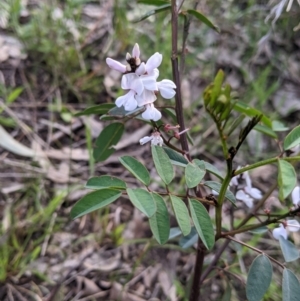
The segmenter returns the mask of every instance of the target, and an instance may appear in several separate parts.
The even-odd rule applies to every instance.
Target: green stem
[[[278,161],[279,157],[274,157],[276,158],[272,158],[264,160],[258,162],[247,166],[237,170],[234,172],[234,176],[236,176],[245,172],[256,168],[262,166],[275,163]],[[300,156],[296,156],[294,157],[289,157],[283,158],[281,159],[290,162],[296,161],[300,161]]]
[[[287,217],[292,217],[296,215],[300,211],[300,207],[298,207],[298,208],[292,211],[288,211],[288,212],[276,218],[271,219],[267,219],[267,220],[258,224],[249,225],[244,227],[240,228],[230,231],[222,233],[221,236],[227,238],[228,235],[233,235],[256,229],[260,227],[269,225],[270,224],[277,223],[281,220]]]
[[[222,220],[222,208],[224,201],[226,192],[229,185],[231,179],[232,169],[232,164],[231,160],[229,163],[230,158],[227,162],[227,173],[225,178],[222,184],[218,198],[218,203],[216,209],[215,222],[216,220],[216,239],[217,239],[221,236]]]

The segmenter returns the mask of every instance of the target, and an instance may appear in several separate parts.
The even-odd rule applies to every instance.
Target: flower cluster
[[[160,65],[162,61],[162,55],[157,52],[148,59],[146,63],[142,62],[140,58],[140,52],[139,45],[135,44],[132,51],[132,54],[127,53],[126,58],[127,65],[123,64],[110,58],[106,58],[106,62],[109,67],[124,74],[122,77],[121,84],[122,89],[129,91],[124,95],[117,98],[115,104],[119,107],[124,106],[125,111],[132,111],[140,107],[144,107],[145,111],[142,113],[142,117],[147,120],[151,120],[158,121],[161,117],[161,113],[155,108],[153,103],[157,99],[156,95],[159,90],[161,96],[167,99],[174,98],[176,85],[172,81],[167,79],[157,82],[157,79],[159,75],[159,70],[157,69]]]
[[[156,132],[153,132],[151,136],[146,136],[144,137],[139,140],[140,144],[143,145],[148,142],[151,141],[151,145],[157,145],[162,146],[163,144],[163,140],[159,132],[155,131]]]
[[[236,199],[241,201],[245,203],[249,208],[252,208],[254,199],[260,199],[262,198],[262,194],[260,190],[256,188],[252,187],[252,182],[248,172],[247,171],[242,174],[234,177],[231,180],[230,184],[231,188],[232,186],[236,187],[237,191],[235,197],[236,195]]]
[[[300,225],[298,221],[296,220],[286,220],[288,221],[284,221],[279,227],[274,229],[272,233],[273,233],[273,237],[277,240],[279,240],[279,236],[281,236],[285,239],[287,239],[288,233],[288,231],[292,232],[296,232],[300,230]]]

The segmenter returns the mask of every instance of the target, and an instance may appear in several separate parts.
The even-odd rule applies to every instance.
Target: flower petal
[[[256,199],[260,199],[262,198],[262,194],[260,190],[256,188],[250,188],[250,190],[248,186],[245,187],[245,192],[251,196],[252,198]]]
[[[177,92],[173,89],[177,86],[170,80],[165,79],[157,83],[157,85],[160,92],[163,98],[169,99],[173,98],[176,93]]]
[[[292,232],[296,232],[300,230],[300,225],[298,221],[296,220],[288,220],[287,223],[287,230]]]
[[[145,74],[146,71],[145,64],[143,61],[138,68],[137,68],[135,72],[137,75],[141,75]]]
[[[160,112],[155,108],[153,104],[149,104],[145,106],[147,107],[146,108],[145,112],[142,113],[142,117],[147,120],[152,120],[157,121],[162,118],[160,117],[162,116]]]
[[[163,144],[163,140],[161,136],[159,135],[153,135],[153,138],[151,142],[152,145],[157,145],[162,146]]]
[[[230,186],[238,186],[238,183],[237,176],[236,176],[232,178],[230,182]]]
[[[139,108],[140,107],[147,104],[153,103],[157,98],[154,92],[144,89],[143,93],[140,95],[136,95],[136,97],[135,97],[138,103]]]
[[[116,105],[116,106],[120,107],[123,105],[126,111],[131,111],[137,108],[137,102],[134,96],[135,96],[135,92],[132,90],[131,90],[126,94],[117,98],[115,103]]]
[[[138,75],[134,73],[129,73],[122,76],[121,85],[122,89],[129,90],[133,90],[139,95],[143,92],[144,88],[143,84]]]
[[[149,73],[155,68],[159,67],[162,61],[162,55],[159,53],[157,52],[154,54],[147,60],[146,65],[146,71]]]
[[[132,53],[132,57],[137,58],[141,57],[140,56],[140,52],[139,45],[136,43],[133,48]]]
[[[300,202],[300,187],[298,186],[297,186],[293,189],[292,194],[292,201],[295,206],[299,204]]]
[[[276,228],[272,231],[273,237],[277,240],[279,240],[279,236],[283,236],[286,240],[287,238],[287,232],[283,225],[281,224],[280,223],[280,227]]]
[[[236,199],[237,199],[245,203],[247,207],[252,208],[253,206],[253,199],[247,194],[242,190],[238,190],[236,194]]]
[[[156,83],[156,78],[152,75],[144,75],[140,76],[140,78],[143,84],[145,89],[153,91],[157,91],[158,90],[157,81]]]
[[[126,65],[124,65],[117,61],[110,58],[106,58],[106,62],[107,64],[110,68],[123,73],[126,71]]]
[[[153,136],[148,137],[150,136],[146,136],[142,138],[139,140],[139,141],[141,145],[143,145],[148,142],[152,140],[153,138]]]
[[[243,176],[242,176],[246,183],[246,186],[251,189],[252,187],[252,182],[250,177],[248,171],[247,171],[243,173]]]

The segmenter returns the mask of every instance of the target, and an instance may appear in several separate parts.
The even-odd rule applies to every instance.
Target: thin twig
[[[227,238],[242,245],[247,247],[248,248],[253,250],[258,253],[262,254],[266,256],[272,261],[278,265],[283,269],[286,267],[281,263],[270,256],[262,251],[243,242],[230,236],[227,236]]]

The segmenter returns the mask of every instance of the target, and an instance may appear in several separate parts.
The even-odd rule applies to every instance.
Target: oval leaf
[[[127,193],[130,200],[136,208],[140,210],[143,213],[149,218],[153,216],[156,211],[156,203],[153,198],[152,194],[147,191],[143,189],[138,188],[136,189],[127,189]]]
[[[185,236],[189,234],[191,230],[190,218],[188,210],[185,204],[181,199],[176,196],[171,195],[170,197],[177,222],[180,228],[183,235]]]
[[[272,265],[270,261],[267,256],[263,255],[258,255],[254,260],[251,265],[247,280],[246,287],[246,294],[249,301],[258,301],[262,299],[265,293],[269,287],[271,282],[272,276]]]
[[[198,201],[193,199],[189,199],[189,203],[190,207],[191,215],[193,221],[196,229],[203,243],[208,250],[209,250],[213,247],[214,243],[214,233],[213,226],[208,213],[204,206]]]
[[[156,204],[157,209],[154,215],[150,218],[149,217],[149,222],[151,230],[155,238],[158,242],[159,244],[163,244],[167,242],[169,238],[170,230],[170,226],[169,215],[167,207],[163,198],[159,195],[155,193],[152,193],[153,198]]]
[[[186,249],[192,247],[198,241],[199,237],[199,236],[195,227],[192,227],[190,234],[186,236],[181,237],[179,241],[179,245],[184,249]]]
[[[193,162],[189,162],[185,169],[185,177],[187,185],[190,188],[196,187],[200,182],[203,178],[205,174],[205,167],[203,163],[202,168],[201,168],[196,164]]]
[[[195,159],[196,164],[199,164],[196,162],[201,161],[199,162],[204,162],[206,171],[210,173],[211,173],[217,177],[221,180],[225,179],[224,178],[220,171],[213,165],[211,163],[204,161],[202,161]]]
[[[284,140],[284,145],[283,143],[284,149],[284,150],[288,150],[300,144],[300,125],[296,127],[286,136],[286,138]]]
[[[169,148],[163,147],[164,150],[168,156],[170,160],[173,165],[176,165],[184,167],[189,163],[187,159],[179,153]]]
[[[105,104],[102,104],[90,107],[81,112],[76,113],[74,116],[93,115],[91,114],[101,115],[105,114],[112,108],[116,106],[113,104],[107,103],[103,103]]]
[[[126,183],[120,179],[116,177],[108,176],[104,175],[106,176],[94,177],[89,179],[85,186],[86,188],[91,189],[95,189],[112,188],[124,190],[126,189]]]
[[[279,236],[279,240],[282,253],[286,262],[291,262],[297,260],[299,257],[299,251],[294,244],[290,241],[286,239],[282,236]]]
[[[169,184],[172,180],[174,176],[174,172],[173,167],[170,160],[168,156],[165,152],[162,147],[157,146],[153,145],[152,147],[151,145],[153,159],[157,172],[165,184]]]
[[[192,15],[202,22],[210,28],[214,30],[219,33],[220,32],[219,28],[212,23],[208,18],[198,11],[196,10],[191,9],[187,10],[187,14],[188,12],[191,16]]]
[[[245,103],[239,101],[234,104],[234,110],[236,110],[238,112],[243,113],[249,117],[254,117],[262,115],[261,122],[270,128],[272,128],[272,122],[269,118],[262,114],[262,112],[256,109],[249,106]]]
[[[140,181],[145,185],[148,186],[150,183],[150,175],[148,171],[144,165],[134,158],[129,156],[123,156],[119,158],[119,159],[122,165],[130,172]]]
[[[213,181],[207,181],[203,184],[206,186],[210,188],[218,193],[220,192],[221,188],[221,184],[217,182]],[[225,196],[235,207],[236,200],[234,194],[229,190],[227,190]]]
[[[278,159],[278,177],[279,195],[279,199],[282,201],[290,194],[296,185],[297,183],[297,178],[295,170],[293,166],[288,162],[287,161]]]
[[[285,301],[295,301],[299,300],[300,292],[300,286],[299,281],[295,275],[289,270],[288,269],[284,269],[283,273],[282,286],[282,300]]]
[[[77,218],[91,212],[104,207],[118,199],[121,195],[121,192],[117,190],[111,189],[102,189],[88,194],[78,201],[73,207],[70,214],[73,219]]]
[[[112,123],[102,130],[102,131],[96,140],[96,147],[93,154],[95,160],[99,162],[102,161],[106,160],[115,150],[113,146],[117,144],[121,138],[123,134],[124,130],[124,125],[121,123]]]
[[[158,13],[166,10],[170,10],[171,6],[171,4],[163,4],[165,5],[161,5],[154,9],[149,11],[141,17],[131,22],[136,23],[137,23],[148,18],[149,17]]]

